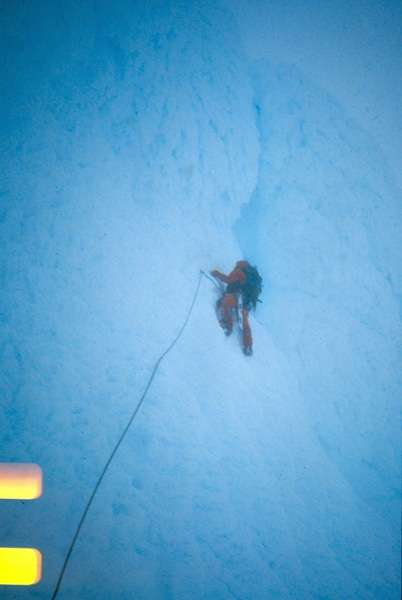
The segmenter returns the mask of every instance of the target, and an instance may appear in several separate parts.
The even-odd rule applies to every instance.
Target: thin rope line
[[[82,527],[90,508],[94,498],[108,469],[108,468],[121,444],[124,438],[136,416],[143,401],[150,387],[160,363],[175,345],[181,336],[188,322],[198,295],[202,278],[202,273],[201,271],[195,294],[187,316],[182,327],[174,340],[169,347],[165,350],[156,363],[150,378],[137,406],[132,415],[127,425],[119,439],[110,456],[98,480],[87,504],[67,553],[56,587],[52,596],[52,600],[55,600],[65,573],[68,563]]]
[[[204,272],[206,271],[200,270],[201,274],[203,275],[213,283],[217,288],[221,293],[222,291],[221,289],[215,280],[211,277]]]

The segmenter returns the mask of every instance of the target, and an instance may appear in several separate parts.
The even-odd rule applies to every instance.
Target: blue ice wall
[[[2,172],[0,205],[1,357],[1,449],[4,462],[37,462],[45,472],[42,498],[28,503],[0,501],[0,533],[2,546],[34,546],[43,553],[43,576],[37,585],[27,588],[1,587],[3,598],[51,598],[82,514],[104,467],[145,390],[157,361],[171,344],[194,306],[183,334],[162,361],[136,419],[103,480],[68,563],[57,597],[69,599],[178,598],[363,598],[367,600],[399,598],[399,409],[400,381],[397,369],[400,324],[396,302],[401,283],[395,225],[400,205],[378,151],[335,102],[294,68],[250,64],[240,43],[237,26],[230,12],[215,2],[35,2],[27,1],[5,7],[2,29]],[[215,319],[216,289],[203,277],[199,289],[199,268],[230,270],[242,252],[260,267],[265,283],[262,306],[251,318],[255,351],[251,361],[242,355],[237,334],[226,340]]]
[[[283,66],[279,68],[260,62],[253,67],[255,82],[255,110],[262,148],[258,184],[251,200],[244,208],[236,227],[243,252],[261,265],[266,281],[264,304],[260,307],[260,319],[269,327],[278,346],[285,350],[299,376],[300,389],[320,443],[360,496],[398,527],[400,495],[398,480],[401,467],[400,456],[394,450],[400,442],[400,359],[401,253],[399,241],[401,206],[397,189],[385,158],[360,128],[346,116],[339,103],[309,81],[295,67]]]

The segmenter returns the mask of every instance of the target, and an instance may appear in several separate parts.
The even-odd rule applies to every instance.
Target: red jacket
[[[236,283],[240,283],[242,286],[246,281],[246,273],[242,270],[244,267],[249,265],[248,261],[243,260],[237,262],[235,267],[228,276],[223,274],[216,270],[212,271],[211,274],[227,284]]]

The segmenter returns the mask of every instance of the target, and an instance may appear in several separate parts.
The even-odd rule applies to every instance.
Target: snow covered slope
[[[400,467],[400,456],[393,451],[400,441],[399,421],[395,417],[400,407],[400,345],[401,267],[400,226],[402,222],[400,195],[395,188],[385,160],[356,124],[347,120],[339,105],[292,68],[258,64],[255,70],[255,102],[262,146],[259,182],[251,201],[245,207],[237,227],[243,250],[250,252],[264,264],[269,285],[260,311],[261,321],[267,324],[275,342],[291,360],[316,433],[324,449],[359,495],[374,506],[397,527],[399,517],[400,493],[397,474]]]
[[[2,462],[38,462],[44,473],[44,495],[34,502],[0,501],[1,546],[33,546],[43,553],[43,577],[37,585],[25,588],[1,587],[1,598],[51,599],[80,518],[109,457],[142,396],[157,362],[175,339],[195,303],[181,336],[161,361],[140,410],[107,471],[82,528],[56,597],[68,599],[265,599],[276,598],[393,600],[399,598],[400,496],[400,260],[398,242],[400,198],[380,154],[335,101],[293,67],[247,62],[231,14],[216,2],[130,1],[28,2],[4,10],[2,77],[2,184],[0,204],[1,277],[1,434]],[[243,357],[236,334],[225,339],[215,318],[216,287],[198,272],[200,268],[230,270],[242,255],[258,265],[265,282],[262,305],[251,319],[255,356]]]

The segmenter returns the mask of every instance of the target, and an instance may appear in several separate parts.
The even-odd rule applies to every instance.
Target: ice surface
[[[61,599],[269,599],[273,598],[393,600],[400,597],[400,490],[401,308],[400,195],[384,156],[334,97],[294,66],[247,59],[232,14],[217,2],[97,2],[27,2],[5,8],[2,35],[2,165],[0,212],[1,346],[1,445],[3,462],[36,462],[44,472],[43,497],[32,502],[0,501],[1,545],[37,547],[43,554],[43,580],[27,588],[2,587],[2,599],[51,598],[82,513],[105,465],[144,392],[157,361],[178,336],[196,294],[194,307],[183,333],[160,364],[142,406],[108,470],[83,525],[57,596]],[[216,268],[228,272],[242,256],[257,264],[264,279],[263,303],[251,318],[255,356],[243,357],[237,334],[225,339],[215,317],[216,288],[198,270]]]

